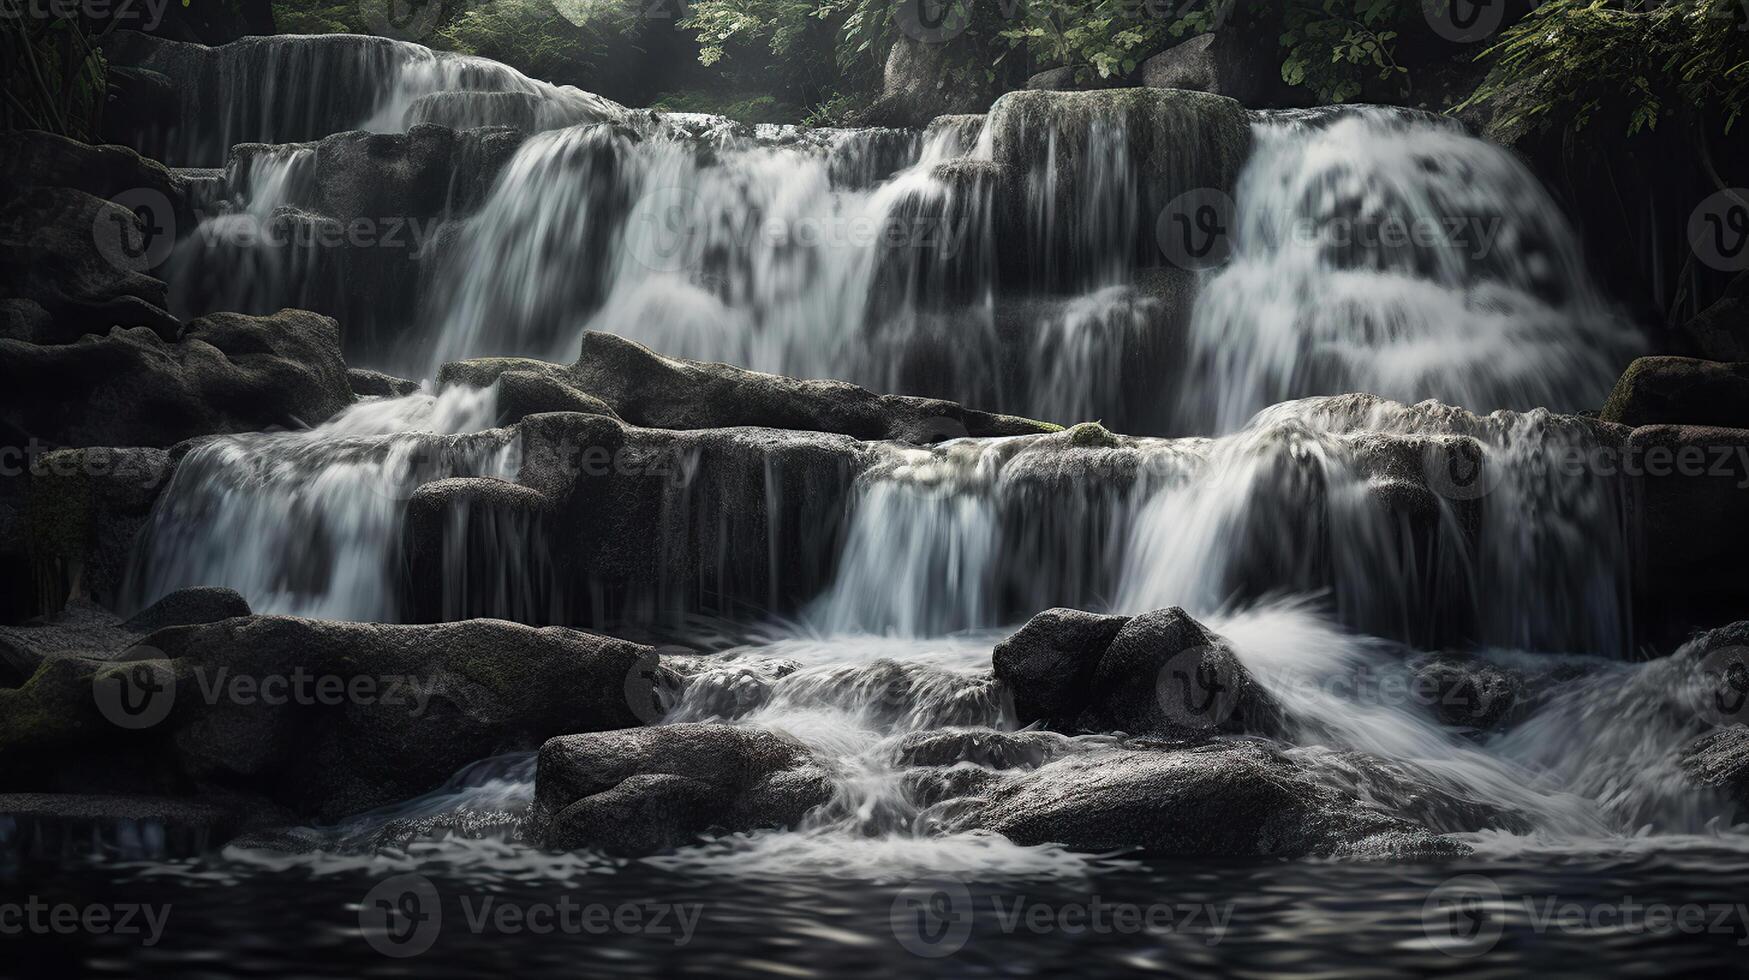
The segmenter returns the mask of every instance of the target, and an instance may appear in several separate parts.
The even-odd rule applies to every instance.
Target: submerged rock
[[[634,644],[566,628],[535,628],[485,619],[433,626],[396,626],[250,616],[157,630],[115,661],[52,655],[20,687],[0,691],[0,791],[222,792],[264,798],[304,819],[331,820],[418,796],[480,758],[535,746],[559,733],[637,726],[633,701],[667,680],[661,670],[639,669],[651,651]]]
[[[8,392],[0,406],[0,431],[58,446],[167,446],[195,436],[281,427],[300,428],[319,424],[351,403],[354,398],[340,350],[339,324],[329,318],[296,309],[271,315],[213,314],[190,323],[170,342],[147,328],[114,328],[102,336],[87,336],[69,345],[42,346],[0,338],[0,383]]]
[[[1448,857],[1468,852],[1462,844],[1439,837],[1410,822],[1373,810],[1317,784],[1279,751],[1259,743],[1225,740],[1190,749],[1129,749],[1068,757],[1001,784],[960,817],[961,829],[980,828],[1000,833],[1021,845],[1060,844],[1075,850],[1101,853],[1137,850],[1148,855],[1178,857],[1298,856],[1325,855],[1406,858]]]
[[[598,848],[616,855],[640,856],[688,844],[707,831],[732,833],[793,826],[832,797],[832,783],[804,746],[782,734],[722,725],[684,724],[654,728],[554,738],[541,747],[532,828],[543,846],[560,849]]]
[[[420,390],[421,386],[419,382],[393,376],[383,372],[359,368],[350,368],[347,373],[349,383],[355,395],[362,397],[394,398],[413,394]]]

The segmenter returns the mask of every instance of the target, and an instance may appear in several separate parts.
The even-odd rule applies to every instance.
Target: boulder
[[[349,384],[354,394],[361,397],[396,398],[417,393],[421,387],[420,382],[401,378],[378,371],[359,368],[350,368],[347,372]]]
[[[141,218],[130,208],[69,187],[39,187],[16,196],[0,209],[0,299],[6,302],[6,315],[0,318],[0,337],[41,344],[71,344],[83,335],[107,333],[112,327],[143,327],[171,340],[182,326],[168,311],[167,284],[149,273],[158,250],[158,235],[174,235],[175,220],[169,215],[156,216],[153,229],[147,229]],[[97,174],[92,186],[106,186]],[[26,150],[42,146],[32,142]]]
[[[316,212],[346,224],[361,219],[380,223],[422,221],[473,211],[482,203],[504,165],[508,163],[524,139],[521,133],[502,129],[459,132],[441,125],[421,124],[404,133],[347,132],[328,136],[315,143]]]
[[[579,387],[610,405],[619,417],[635,425],[671,429],[697,429],[743,426],[839,433],[865,440],[899,440],[925,444],[962,436],[993,437],[1052,431],[1055,427],[1015,417],[984,413],[941,400],[873,393],[846,382],[797,380],[728,365],[666,357],[632,341],[608,333],[586,332],[579,358],[572,368]]]
[[[899,36],[889,51],[883,66],[881,92],[869,110],[862,114],[857,124],[902,127],[921,127],[937,116],[981,112],[988,108],[996,90],[978,65],[956,67],[948,45]]]
[[[1146,59],[1141,66],[1141,81],[1144,86],[1155,88],[1180,89],[1220,94],[1233,94],[1222,91],[1213,52],[1214,34],[1205,34],[1191,38]]]
[[[172,342],[145,328],[117,328],[64,345],[42,346],[0,338],[0,379],[9,394],[0,407],[0,434],[61,446],[166,446],[197,435],[318,425],[351,403],[354,399],[340,351],[338,324],[330,318],[299,310],[284,310],[270,316],[218,313],[190,322]]]
[[[96,858],[157,861],[195,857],[215,851],[262,814],[245,804],[220,800],[191,800],[165,796],[95,794],[26,794],[0,794],[0,859],[15,867],[23,860],[56,861]]]
[[[1719,792],[1736,804],[1739,821],[1749,812],[1749,728],[1741,724],[1712,729],[1696,739],[1683,749],[1680,759],[1681,766],[1696,781]]]
[[[1406,821],[1366,807],[1308,777],[1281,751],[1251,741],[1219,741],[1191,749],[1126,749],[1070,756],[1000,784],[958,818],[960,829],[978,828],[999,833],[1021,845],[1059,844],[1078,851],[1105,853],[1135,851],[1159,857],[1292,857],[1333,855],[1384,858],[1436,858],[1463,855],[1467,848]]]
[[[551,412],[575,412],[619,418],[605,402],[584,390],[574,371],[566,366],[529,358],[511,357],[488,357],[448,363],[440,368],[438,378],[439,387],[459,384],[483,388],[497,384],[500,421],[509,424],[533,414]]]
[[[1487,731],[1495,728],[1514,715],[1514,709],[1523,707],[1527,692],[1525,678],[1519,673],[1479,659],[1446,655],[1434,657],[1414,667],[1413,684],[1414,695],[1427,704],[1440,722],[1451,726]]]
[[[111,607],[119,605],[136,535],[145,522],[158,495],[169,480],[173,468],[170,451],[160,449],[99,447],[50,451],[32,457],[28,474],[25,540],[34,588],[33,605],[36,612],[53,613],[70,598],[86,598]]]
[[[17,687],[36,672],[44,660],[53,655],[68,654],[99,660],[110,659],[138,642],[143,635],[168,626],[201,624],[250,613],[248,605],[237,592],[223,588],[199,587],[175,591],[127,620],[88,599],[75,599],[54,615],[16,626],[0,626],[0,687]]]
[[[1091,698],[1090,685],[1102,655],[1130,618],[1123,616],[1102,615],[1057,607],[1035,615],[1020,630],[996,645],[992,657],[994,674],[1013,696],[1017,721],[1024,726],[1040,721],[1055,728],[1072,728]]]
[[[1629,530],[1636,560],[1633,576],[1638,627],[1652,639],[1675,641],[1697,629],[1738,621],[1749,598],[1749,587],[1734,570],[1749,541],[1749,430],[1701,426],[1647,425],[1633,430],[1624,448],[1621,465],[1629,495]]]
[[[686,845],[707,832],[736,833],[798,825],[810,811],[829,802],[833,794],[831,779],[802,744],[775,732],[707,724],[684,724],[617,732],[566,736],[549,740],[540,751],[532,825],[536,839],[551,849],[596,848],[620,856],[642,856]]]
[[[55,134],[38,131],[0,132],[0,174],[17,189],[56,187],[79,190],[99,198],[112,199],[134,192],[150,192],[170,208],[170,213],[156,215],[158,220],[173,219],[178,231],[192,231],[194,215],[187,178],[123,145],[92,145]]]
[[[1252,143],[1251,116],[1237,101],[1216,95],[1170,89],[1132,88],[1082,92],[1017,91],[1004,94],[990,109],[985,131],[996,163],[1025,179],[1030,190],[1024,231],[1029,253],[1025,276],[1036,287],[1081,288],[1107,282],[1112,266],[1134,267],[1136,257],[1146,257],[1146,264],[1167,264],[1157,237],[1157,217],[1190,192],[1233,192]]]
[[[1723,363],[1676,356],[1649,356],[1636,359],[1623,373],[1599,415],[1603,420],[1635,427],[1646,425],[1686,425],[1749,428],[1749,363]]]
[[[1749,361],[1749,272],[1741,272],[1731,279],[1721,297],[1684,326],[1684,331],[1706,359],[1728,362]]]
[[[125,768],[130,791],[226,793],[268,800],[300,818],[330,821],[426,793],[472,762],[506,752],[531,749],[559,733],[623,728],[640,723],[632,703],[666,681],[645,647],[565,628],[538,629],[490,619],[429,626],[398,626],[252,616],[157,630],[113,662],[66,656],[49,657],[20,688],[0,690],[0,768],[7,791],[90,791],[103,788],[106,773]]]
[[[1013,695],[1017,720],[1024,725],[1037,722],[1064,731],[1107,730],[1177,737],[1194,737],[1218,731],[1273,733],[1281,729],[1281,710],[1222,641],[1179,608],[1170,608],[1132,617],[1098,615],[1067,609],[1046,610],[996,647],[992,657],[995,676]]]

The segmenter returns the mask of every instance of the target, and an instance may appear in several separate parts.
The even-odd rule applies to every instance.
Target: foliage
[[[1510,28],[1484,56],[1499,59],[1485,82],[1459,109],[1488,102],[1503,108],[1496,129],[1555,125],[1577,133],[1600,115],[1619,118],[1630,136],[1653,129],[1670,116],[1707,121],[1729,134],[1749,102],[1749,37],[1740,0],[1690,0],[1631,10],[1608,0],[1547,0],[1535,13]]]
[[[781,102],[770,94],[723,93],[694,90],[683,90],[663,94],[656,99],[651,108],[672,112],[688,112],[716,114],[742,123],[793,122],[801,112],[797,107]]]
[[[613,60],[616,48],[635,37],[641,25],[639,14],[645,4],[634,0],[613,0],[585,5],[569,2],[559,5],[552,0],[492,0],[468,7],[441,25],[430,42],[440,48],[491,58],[517,67],[526,74],[550,80],[564,80],[586,66],[602,66]]]
[[[107,90],[107,64],[95,45],[100,29],[80,18],[43,18],[7,17],[0,28],[0,81],[4,86],[4,106],[0,118],[6,129],[39,129],[87,141],[97,139]]]
[[[1409,69],[1397,62],[1395,48],[1401,23],[1408,15],[1421,16],[1417,0],[1321,0],[1286,4],[1284,12],[1284,31],[1279,40],[1285,55],[1280,71],[1284,83],[1304,86],[1318,95],[1320,101],[1335,103],[1350,101],[1360,95],[1369,77],[1376,76],[1378,82],[1401,81],[1406,95]]]

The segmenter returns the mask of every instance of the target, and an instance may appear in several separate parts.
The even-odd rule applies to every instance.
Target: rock
[[[1732,278],[1720,299],[1689,321],[1683,329],[1705,357],[1713,361],[1730,362],[1749,361],[1749,272],[1742,272]]]
[[[454,621],[482,616],[524,621],[545,621],[543,607],[557,585],[552,579],[547,539],[553,532],[552,501],[542,492],[513,483],[484,477],[443,479],[419,486],[408,500],[404,547],[413,602],[412,617],[419,622]]]
[[[158,448],[96,448],[49,451],[32,459],[28,479],[26,522],[29,562],[36,591],[35,606],[38,612],[57,612],[70,597],[89,598],[112,608],[120,604],[133,543],[172,472],[171,453]]]
[[[845,382],[796,380],[728,365],[665,357],[633,341],[593,330],[584,334],[581,355],[572,369],[580,388],[607,403],[621,418],[636,425],[672,429],[696,429],[744,426],[840,433],[864,440],[894,439],[925,444],[962,436],[992,437],[1053,431],[1054,427],[1021,418],[978,412],[947,401],[873,393]]]
[[[1144,86],[1155,88],[1180,89],[1222,94],[1213,53],[1214,34],[1205,34],[1191,38],[1146,59],[1141,66],[1141,81]]]
[[[979,69],[954,68],[947,45],[929,43],[900,35],[889,50],[883,69],[881,94],[856,124],[901,127],[923,127],[937,116],[981,112],[989,107],[996,90]]]
[[[938,766],[949,767],[964,764],[995,770],[1034,769],[1056,758],[1080,751],[1077,741],[1055,732],[1041,731],[1002,732],[985,729],[946,729],[914,732],[901,738],[893,749],[894,763],[903,768]]]
[[[1749,428],[1749,363],[1723,363],[1675,356],[1652,356],[1637,358],[1620,377],[1600,415],[1603,420],[1632,426],[1672,424]]]
[[[1157,237],[1157,217],[1175,201],[1192,191],[1232,193],[1251,146],[1251,115],[1235,100],[1204,93],[1162,89],[1138,88],[1082,92],[1015,91],[1002,96],[990,109],[985,129],[997,164],[1027,179],[1032,188],[1025,232],[1029,250],[1026,275],[1032,283],[1079,289],[1101,280],[1102,270],[1122,253],[1126,264],[1143,255],[1165,265]],[[1123,134],[1118,144],[1107,135],[1114,131]],[[1088,195],[1088,187],[1101,187],[1103,193]]]
[[[506,423],[518,421],[530,415],[548,412],[576,412],[618,418],[611,407],[582,388],[574,372],[565,366],[528,358],[508,357],[490,357],[447,363],[440,368],[438,378],[440,388],[458,384],[484,388],[497,384],[500,419]]]
[[[1736,804],[1739,818],[1749,813],[1749,726],[1735,725],[1714,729],[1704,734],[1685,747],[1680,757],[1680,763],[1685,771],[1698,782],[1718,791]]]
[[[93,145],[42,131],[0,132],[0,173],[17,189],[52,187],[75,189],[102,199],[112,199],[138,191],[156,195],[171,209],[169,214],[155,215],[159,221],[173,220],[178,231],[192,231],[194,216],[187,180],[159,163],[121,145]]]
[[[303,819],[330,821],[426,793],[472,762],[506,752],[529,749],[560,733],[622,728],[640,723],[631,702],[666,680],[659,670],[639,669],[652,651],[634,644],[558,627],[538,629],[493,619],[428,626],[399,626],[251,616],[157,630],[114,664],[77,657],[50,657],[21,688],[0,690],[0,769],[4,790],[87,791],[101,788],[110,769],[127,769],[129,783],[140,792],[225,792],[269,800]],[[102,696],[108,684],[135,695],[148,713],[130,715]],[[111,716],[141,727],[123,728]]]
[[[1636,566],[1632,575],[1640,630],[1672,641],[1698,629],[1736,622],[1749,599],[1749,586],[1734,571],[1749,542],[1749,430],[1694,426],[1648,425],[1633,430],[1624,448],[1620,462],[1631,504],[1628,514]]]
[[[401,378],[377,371],[359,368],[350,368],[347,372],[349,385],[354,394],[361,397],[398,398],[419,392],[421,386],[420,382]]]
[[[85,597],[75,598],[50,617],[19,626],[0,626],[0,675],[10,668],[12,683],[1,685],[16,687],[33,674],[47,657],[58,654],[70,654],[97,660],[108,659],[136,643],[144,635],[169,626],[202,624],[251,613],[246,601],[232,589],[216,587],[195,587],[173,591],[127,620]]]
[[[194,801],[163,796],[34,794],[0,794],[0,858],[15,868],[20,860],[59,860],[89,858],[118,858],[124,860],[161,860],[189,858],[212,852],[234,837],[255,816],[244,806],[226,801]]]
[[[172,343],[144,328],[114,328],[104,336],[87,336],[71,344],[44,347],[0,338],[0,379],[10,396],[0,406],[0,433],[60,446],[166,446],[197,435],[318,425],[354,400],[340,351],[338,325],[334,320],[304,311],[284,310],[268,317],[218,313],[190,322]]]
[[[996,678],[1014,695],[1017,719],[1022,725],[1040,722],[1062,731],[1116,730],[1128,733],[1189,737],[1219,731],[1273,733],[1281,729],[1281,710],[1221,640],[1179,609],[1172,608],[1130,617],[1097,615],[1066,609],[1048,609],[995,648],[992,659]]]
[[[994,647],[992,659],[995,676],[1013,694],[1017,721],[1023,726],[1039,721],[1056,728],[1072,727],[1091,699],[1090,685],[1101,656],[1130,618],[1095,614],[1057,607],[1037,614],[1018,631]]]
[[[961,830],[975,827],[999,833],[1022,845],[1060,844],[1076,851],[1103,853],[1135,851],[1162,857],[1291,857],[1332,855],[1404,858],[1450,857],[1468,853],[1462,844],[1436,836],[1411,823],[1362,806],[1306,777],[1280,752],[1257,743],[1220,741],[1200,748],[1178,750],[1130,749],[1071,756],[999,785],[961,817]]]
[[[1094,87],[1078,85],[1073,67],[1063,66],[1045,70],[1032,75],[1025,81],[1024,89],[1036,91],[1071,91]]]
[[[182,326],[168,311],[167,284],[148,273],[156,234],[174,234],[174,220],[160,215],[165,224],[150,232],[129,208],[68,187],[40,187],[18,195],[0,209],[0,298],[9,301],[4,337],[40,344],[68,344],[86,334],[105,334],[113,327],[145,327],[170,340]]]
[[[509,127],[525,132],[536,132],[541,100],[531,93],[507,92],[454,91],[433,93],[421,96],[413,101],[403,117],[403,125],[410,129],[418,125],[433,124],[458,130],[486,127]]]
[[[347,132],[325,137],[315,144],[316,212],[345,224],[362,219],[382,224],[385,237],[391,222],[423,221],[473,211],[482,203],[500,171],[520,146],[523,135],[505,130],[488,130],[462,133],[437,125],[417,125],[405,133]]]
[[[1414,668],[1414,694],[1431,708],[1435,717],[1445,725],[1483,730],[1494,729],[1521,707],[1525,694],[1525,679],[1519,674],[1479,659],[1450,656],[1433,657]]]
[[[777,733],[719,725],[683,724],[602,734],[565,736],[548,741],[540,751],[533,822],[535,835],[543,846],[560,849],[598,848],[614,855],[641,856],[683,846],[708,831],[735,833],[797,825],[811,811],[832,799],[832,782],[803,745]]]

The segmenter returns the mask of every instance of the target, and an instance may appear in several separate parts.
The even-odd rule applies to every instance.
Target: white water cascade
[[[578,109],[539,120],[474,214],[454,216],[456,237],[399,352],[430,375],[445,361],[501,354],[572,361],[584,330],[611,330],[673,355],[897,391],[915,388],[1056,421],[1146,419],[1132,436],[1089,424],[1051,435],[862,447],[878,460],[858,476],[824,586],[803,607],[727,624],[666,721],[709,720],[784,730],[813,748],[834,778],[834,799],[799,830],[714,841],[656,861],[733,872],[835,869],[894,875],[910,868],[1081,873],[1097,859],[952,830],[952,781],[1008,778],[975,758],[944,776],[902,759],[912,735],[988,738],[1018,726],[990,670],[990,647],[1036,612],[1057,605],[1131,614],[1179,605],[1222,635],[1291,717],[1294,756],[1321,780],[1388,811],[1422,808],[1429,826],[1485,846],[1621,846],[1640,835],[1722,835],[1733,812],[1677,776],[1671,754],[1695,729],[1668,700],[1635,694],[1693,672],[1691,655],[1634,666],[1629,546],[1618,482],[1551,469],[1551,456],[1583,454],[1606,435],[1570,412],[1594,407],[1639,343],[1589,281],[1571,229],[1533,178],[1505,152],[1428,117],[1370,109],[1261,117],[1236,197],[1231,262],[1198,276],[1129,253],[1154,216],[1137,213],[1127,135],[1115,121],[1095,124],[1084,182],[1059,201],[1059,134],[1048,129],[1039,171],[999,175],[976,120],[953,120],[926,133],[814,132],[679,115],[599,119],[602,109],[471,64],[394,49],[400,59],[369,107],[368,128],[431,117],[434,93],[512,90]],[[191,450],[164,491],[137,546],[130,595],[141,604],[187,584],[236,587],[258,611],[390,622],[402,615],[401,549],[407,495],[421,483],[456,475],[517,479],[520,447],[497,424],[496,392],[453,388],[360,405],[316,430],[216,438]],[[1404,671],[1415,657],[1450,653],[1525,672],[1540,694],[1511,732],[1483,736],[1441,724],[1420,706],[1369,701],[1342,682]],[[449,811],[524,807],[533,774],[526,758],[500,762],[347,835]],[[307,150],[267,155],[232,185],[233,206],[258,218],[297,198]],[[1031,243],[1070,240],[1072,261],[1037,249],[1014,280],[996,189],[1016,189]],[[1351,753],[1375,755],[1439,792],[1418,802],[1353,764]],[[577,608],[551,596],[517,597],[518,579],[488,581],[498,609]],[[1114,735],[1040,735],[1055,756],[1112,751]],[[1453,452],[1481,460],[1485,486],[1450,486],[1441,474]],[[769,540],[800,536],[768,496]],[[680,494],[651,511],[680,527],[692,519]],[[936,233],[929,245],[883,240],[893,228]],[[1181,336],[1158,336],[1176,306],[1192,311]],[[443,607],[464,612],[459,557]],[[1133,354],[1148,344],[1172,354],[1157,362]]]

